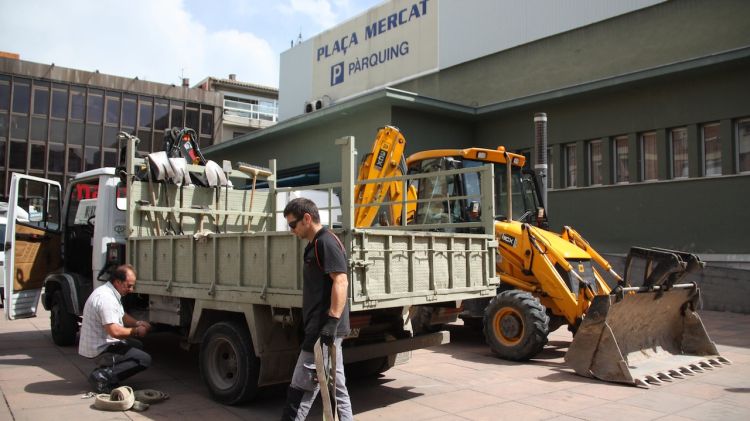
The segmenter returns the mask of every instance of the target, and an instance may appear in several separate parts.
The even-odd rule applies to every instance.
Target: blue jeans
[[[287,405],[282,419],[292,421],[300,421],[305,420],[312,405],[320,389],[317,379],[315,366],[314,353],[302,350],[297,361],[287,397]],[[334,342],[337,351],[336,372],[336,402],[340,421],[352,421],[353,417],[350,399],[346,385],[343,361],[343,355],[341,345],[344,338],[336,338]],[[328,359],[328,348],[323,346],[324,361]]]

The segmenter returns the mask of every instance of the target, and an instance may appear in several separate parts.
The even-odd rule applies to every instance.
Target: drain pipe
[[[548,167],[547,162],[547,117],[546,113],[536,113],[534,117],[535,133],[535,140],[536,158],[534,168],[537,174],[542,204],[547,212],[549,211],[549,206],[547,200],[547,171]]]

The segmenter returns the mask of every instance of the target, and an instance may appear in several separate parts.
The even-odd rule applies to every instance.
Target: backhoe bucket
[[[643,387],[668,381],[730,363],[730,361],[720,356],[715,344],[711,341],[699,316],[694,310],[699,297],[699,291],[695,283],[665,285],[646,282],[649,286],[629,288],[617,288],[611,295],[595,296],[573,340],[565,357],[566,362],[577,374],[606,381],[626,383]]]

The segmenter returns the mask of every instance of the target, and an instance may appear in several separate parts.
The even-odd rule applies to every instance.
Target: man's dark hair
[[[285,217],[290,214],[296,219],[301,219],[305,213],[310,214],[313,223],[320,223],[319,211],[314,202],[306,198],[295,198],[288,203],[284,209],[283,216]]]
[[[127,274],[130,270],[136,276],[136,272],[134,268],[131,264],[124,264],[119,266],[112,272],[112,276],[111,281],[119,280],[120,281],[125,281],[127,278]]]

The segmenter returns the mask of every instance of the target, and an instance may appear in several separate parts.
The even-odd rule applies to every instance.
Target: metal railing
[[[278,120],[278,107],[274,105],[254,104],[234,100],[224,99],[224,116],[230,116],[244,118],[251,120],[261,120],[276,123]]]

